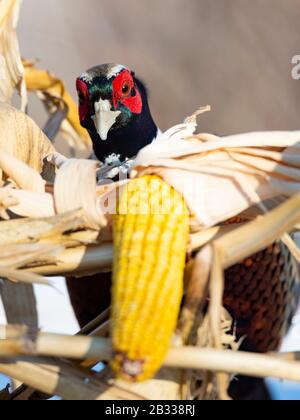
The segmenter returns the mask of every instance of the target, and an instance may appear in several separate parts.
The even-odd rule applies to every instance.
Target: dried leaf
[[[33,191],[18,190],[10,188],[2,188],[0,191],[0,208],[7,210],[9,210],[15,214],[22,217],[38,218],[39,217],[50,217],[55,215],[53,199],[52,195],[45,193],[31,192]]]
[[[0,103],[0,124],[1,128],[0,137],[0,150],[18,159],[22,162],[26,164],[40,174],[43,170],[43,161],[50,153],[55,153],[55,149],[50,142],[34,122],[26,115],[7,104]]]
[[[87,131],[81,127],[79,120],[77,105],[66,90],[62,81],[55,76],[46,71],[37,69],[33,62],[24,61],[26,86],[29,91],[36,92],[43,101],[51,116],[59,107],[60,109],[62,102],[68,110],[67,117],[63,122],[60,131],[71,147],[81,150],[91,150],[91,142]]]
[[[22,0],[0,0],[0,101],[5,102],[10,102],[15,88],[17,87],[22,98],[22,109],[24,112],[27,102],[27,97],[25,84],[23,78],[24,69],[22,64],[16,32],[16,28],[18,21],[19,13]]]
[[[45,182],[39,174],[39,173],[24,163],[20,160],[12,156],[1,150],[0,151],[0,168],[3,172],[6,178],[8,178],[14,182],[19,188],[38,193],[43,193],[45,190]]]
[[[81,211],[77,211],[53,217],[51,218],[27,219],[23,219],[0,222],[0,245],[15,244],[22,244],[35,242],[42,239],[48,239],[59,235],[63,232],[67,232],[84,228],[85,222]]]
[[[63,213],[80,208],[83,209],[87,222],[87,227],[93,229],[98,230],[107,225],[107,221],[102,211],[100,203],[102,199],[97,196],[96,179],[96,171],[98,167],[98,162],[78,159],[70,159],[65,162],[57,172],[54,188],[55,207],[58,213]]]
[[[280,198],[295,194],[300,191],[300,131],[290,132],[263,132],[243,134],[221,138],[205,134],[191,135],[195,128],[195,121],[188,119],[186,123],[169,130],[157,141],[143,149],[137,156],[133,176],[141,176],[147,173],[153,173],[157,174],[183,194],[193,217],[196,217],[199,225],[206,228],[214,226],[231,218],[267,200]]]

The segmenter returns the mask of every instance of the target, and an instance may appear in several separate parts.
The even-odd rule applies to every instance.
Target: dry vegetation
[[[222,139],[206,134],[194,135],[197,114],[164,134],[166,141],[145,150],[136,161],[134,176],[140,176],[146,173],[157,173],[184,194],[191,211],[191,229],[188,253],[190,257],[186,272],[186,300],[182,309],[174,342],[161,371],[155,379],[139,384],[129,384],[114,379],[108,366],[99,374],[90,370],[98,362],[111,360],[109,308],[75,337],[38,332],[31,284],[38,283],[51,286],[51,275],[80,276],[111,270],[113,253],[111,217],[103,212],[104,204],[122,191],[123,184],[101,186],[96,183],[98,164],[93,161],[66,158],[55,151],[51,143],[30,118],[9,105],[13,89],[19,89],[25,110],[26,99],[25,80],[28,90],[36,91],[45,103],[50,115],[52,137],[61,129],[73,148],[89,148],[86,135],[79,126],[74,103],[58,79],[25,63],[25,70],[21,62],[15,31],[19,0],[0,0],[0,51],[5,57],[5,83],[1,83],[0,126],[0,276],[8,289],[11,282],[16,284],[11,293],[3,294],[8,323],[21,325],[0,326],[0,371],[24,384],[11,394],[5,389],[0,395],[0,399],[37,399],[43,397],[37,391],[67,399],[155,399],[226,398],[230,375],[238,373],[262,377],[268,376],[300,381],[300,366],[296,355],[254,355],[237,352],[239,345],[232,334],[232,319],[222,307],[223,272],[227,268],[278,240],[284,241],[297,261],[300,261],[299,250],[289,235],[300,228],[300,163],[299,133],[261,133]],[[199,208],[190,192],[186,192],[178,182],[178,172],[181,180],[203,180],[206,199]],[[216,206],[215,196],[226,190],[228,206]],[[207,296],[207,287],[210,291],[210,308],[206,315],[200,309]],[[242,213],[243,219],[229,225],[222,223]],[[236,180],[229,185],[221,179],[226,176]],[[260,203],[269,199],[270,209]]]

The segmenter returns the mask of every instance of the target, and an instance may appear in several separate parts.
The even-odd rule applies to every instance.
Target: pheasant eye
[[[131,85],[129,81],[128,81],[124,82],[124,83],[122,87],[122,93],[124,97],[129,97],[131,93]]]

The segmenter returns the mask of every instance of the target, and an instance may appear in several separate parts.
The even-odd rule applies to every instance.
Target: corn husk
[[[55,206],[58,213],[63,213],[80,208],[84,210],[87,221],[87,227],[93,229],[98,230],[102,227],[106,226],[107,222],[100,205],[100,199],[97,195],[96,182],[96,172],[99,166],[97,162],[90,160],[70,159],[65,162],[58,171],[55,182],[54,191],[54,196]]]
[[[34,122],[28,116],[7,104],[1,103],[0,101],[0,125],[1,129],[0,136],[0,150],[14,157],[34,170],[37,174],[33,175],[37,178],[39,174],[43,171],[43,161],[50,153],[54,153],[55,151],[54,147]],[[9,169],[10,163],[8,162],[6,166],[10,175],[13,168]],[[20,172],[18,180],[23,176]]]
[[[43,101],[50,115],[51,115],[60,108],[65,107],[67,114],[61,125],[60,132],[71,147],[83,151],[91,152],[91,142],[87,131],[81,127],[79,120],[77,105],[67,91],[62,81],[57,77],[46,71],[37,69],[33,62],[24,61],[26,86],[28,90],[37,94],[39,98]]]
[[[24,111],[27,103],[27,97],[25,84],[23,78],[24,70],[21,59],[20,54],[18,41],[16,33],[16,28],[18,21],[22,0],[0,0],[0,101],[5,102],[10,102],[15,88],[17,88],[22,98],[22,108]]]
[[[193,135],[196,125],[194,120],[188,119],[186,123],[172,128],[162,135],[159,141],[153,143],[142,150],[137,157],[135,164],[134,176],[141,176],[147,173],[158,174],[176,189],[183,194],[192,213],[201,228],[208,228],[218,224],[268,200],[273,200],[277,203],[300,191],[300,131],[290,132],[260,132],[243,134],[221,138],[206,134]]]
[[[157,173],[184,195],[191,211],[191,225],[197,218],[197,225],[193,225],[189,251],[199,249],[219,237],[228,232],[228,228],[220,228],[220,223],[249,210],[267,199],[272,199],[270,208],[287,199],[290,193],[290,185],[294,186],[293,193],[299,191],[300,181],[298,161],[300,148],[296,147],[300,136],[299,132],[267,133],[252,133],[221,139],[211,135],[193,135],[196,125],[196,119],[191,117],[184,124],[174,127],[163,134],[161,139],[142,150],[136,160],[133,176],[141,176],[145,173]],[[69,159],[57,153],[51,153],[54,149],[36,126],[23,114],[6,105],[1,105],[0,110],[0,117],[7,126],[6,134],[12,138],[9,144],[4,142],[4,149],[11,151],[12,156],[3,152],[0,155],[0,167],[3,173],[2,182],[11,181],[12,185],[4,185],[0,190],[0,208],[2,217],[7,216],[6,210],[23,217],[52,217],[57,214],[63,214],[81,208],[85,219],[84,228],[99,231],[105,230],[105,235],[95,243],[100,249],[82,250],[72,254],[64,254],[61,261],[66,262],[56,268],[51,267],[45,268],[45,273],[54,274],[65,268],[67,272],[77,267],[82,251],[92,255],[89,260],[93,271],[96,269],[94,257],[99,259],[99,268],[103,268],[103,260],[108,267],[107,252],[102,260],[99,254],[103,243],[112,241],[111,228],[111,215],[115,213],[118,199],[123,187],[123,183],[97,186],[96,181],[97,162],[87,160]],[[41,156],[53,165],[57,172],[51,192],[46,192],[44,181],[40,175],[43,164]],[[29,141],[18,142],[19,129],[25,125],[32,125],[33,137],[29,136]],[[288,240],[294,256],[298,255],[297,251]],[[253,211],[252,218],[261,213],[261,208],[259,212]],[[10,118],[14,120],[15,125],[6,123]],[[87,245],[78,241],[77,246]],[[66,238],[60,237],[60,241],[66,242]],[[279,188],[278,183],[285,186]],[[74,258],[74,264],[69,260]],[[20,143],[23,147],[16,147]]]
[[[85,208],[88,228],[98,229],[106,225],[106,220],[103,215],[96,185],[96,173],[98,166],[96,161],[68,159],[56,153],[51,143],[29,117],[6,104],[0,104],[0,123],[1,127],[0,140],[0,165],[2,185],[0,189],[0,210],[9,210],[22,217],[47,217],[81,208]],[[45,192],[45,181],[40,175],[44,168],[44,160],[48,160],[58,166],[54,189],[54,196]],[[53,178],[55,169],[54,165],[48,178]],[[5,186],[8,181],[13,186]]]

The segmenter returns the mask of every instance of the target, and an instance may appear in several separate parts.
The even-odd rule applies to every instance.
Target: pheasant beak
[[[95,102],[95,114],[92,118],[94,122],[97,131],[102,141],[106,141],[108,136],[109,131],[115,123],[117,118],[121,113],[121,111],[111,111],[112,106],[109,100],[103,100],[101,99],[97,102]]]

